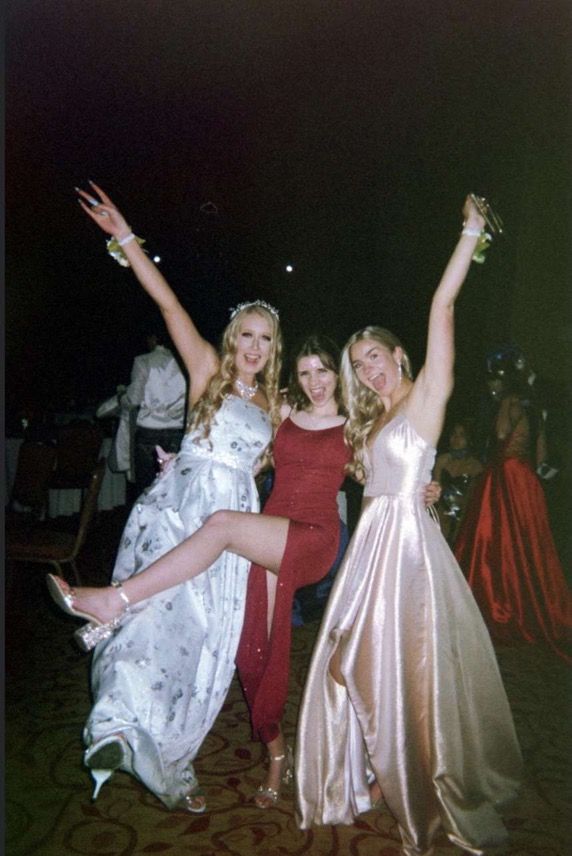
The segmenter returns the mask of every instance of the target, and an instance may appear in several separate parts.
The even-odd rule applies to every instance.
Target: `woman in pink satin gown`
[[[501,643],[522,639],[531,642],[545,642],[562,658],[572,663],[572,600],[552,536],[543,488],[535,470],[544,459],[544,440],[541,421],[537,415],[530,387],[522,384],[517,371],[507,367],[502,376],[489,378],[489,389],[500,401],[494,424],[494,446],[490,462],[470,502],[454,548],[455,555],[466,576],[493,638]]]
[[[413,382],[408,357],[396,337],[382,328],[368,327],[351,337],[342,356],[342,376],[349,417],[345,432],[354,450],[355,469],[366,473],[362,515],[336,579],[312,659],[300,713],[296,757],[297,796],[302,829],[315,824],[349,824],[383,795],[387,808],[397,820],[406,856],[430,856],[436,831],[441,827],[452,842],[474,855],[507,839],[497,807],[515,795],[521,774],[521,757],[510,710],[487,630],[469,588],[439,528],[423,507],[419,487],[429,479],[453,381],[454,343],[454,303],[468,271],[484,222],[471,196],[464,205],[465,227],[432,300],[425,364]]]

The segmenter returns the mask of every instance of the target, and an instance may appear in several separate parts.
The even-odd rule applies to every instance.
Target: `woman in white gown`
[[[439,528],[425,510],[420,490],[430,477],[447,402],[453,387],[454,337],[454,302],[465,278],[484,222],[470,196],[464,206],[465,227],[432,300],[425,364],[413,382],[408,358],[396,337],[381,328],[369,327],[354,335],[343,350],[342,373],[349,416],[347,430],[357,470],[366,473],[363,513],[334,584],[312,660],[300,712],[296,758],[297,799],[303,829],[315,824],[348,824],[382,798],[400,826],[404,855],[430,856],[435,833],[441,826],[452,842],[474,855],[505,840],[506,833],[496,807],[514,796],[521,776],[521,758],[510,711],[489,636],[469,588]]]
[[[192,763],[225,698],[235,667],[235,655],[242,627],[249,562],[235,554],[223,553],[206,573],[129,612],[115,636],[97,627],[101,637],[93,655],[92,690],[95,701],[83,733],[87,747],[84,759],[96,781],[96,791],[116,768],[135,774],[169,808],[181,807],[192,812],[205,811],[205,800],[199,790]],[[139,572],[190,535],[217,509],[259,511],[254,474],[272,438],[272,427],[279,419],[280,332],[276,310],[261,301],[243,304],[235,310],[224,333],[220,357],[202,337],[155,265],[145,255],[119,211],[99,187],[93,186],[101,201],[79,190],[83,208],[100,227],[122,243],[122,249],[141,285],[158,305],[189,374],[190,425],[179,452],[166,471],[138,499],[126,525],[112,577],[116,585]],[[91,648],[93,634],[78,632],[80,642]]]

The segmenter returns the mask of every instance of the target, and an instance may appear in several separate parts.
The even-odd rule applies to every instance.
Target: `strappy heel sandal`
[[[374,780],[369,786],[369,790],[371,805],[371,810],[380,810],[384,802],[383,793],[378,783]]]
[[[280,796],[280,789],[274,789],[268,786],[261,784],[258,788],[254,797],[254,801],[258,808],[263,809],[267,809],[276,804]],[[268,755],[271,762],[286,761],[284,768],[282,771],[280,780],[282,784],[288,784],[292,781],[294,774],[294,766],[293,755],[291,747],[287,746],[286,752],[277,756]]]
[[[96,799],[102,786],[123,763],[125,759],[125,743],[122,737],[118,735],[111,735],[96,742],[84,753],[84,763],[88,767],[95,782],[95,787],[92,799]]]
[[[47,583],[50,594],[57,605],[65,612],[73,617],[86,619],[88,623],[74,633],[75,640],[79,647],[86,652],[94,648],[98,643],[111,637],[119,627],[130,606],[129,598],[122,590],[122,583],[113,581],[111,585],[118,589],[118,593],[125,606],[120,615],[107,622],[100,622],[95,616],[77,609],[74,606],[75,590],[71,587],[68,592],[64,590],[58,577],[48,573]]]

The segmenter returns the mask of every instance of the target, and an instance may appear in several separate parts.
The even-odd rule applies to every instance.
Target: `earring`
[[[398,366],[398,386],[400,386],[402,381],[403,371],[401,363],[399,363]]]

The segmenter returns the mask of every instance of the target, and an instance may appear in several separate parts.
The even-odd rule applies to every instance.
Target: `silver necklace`
[[[250,386],[244,383],[241,379],[237,377],[234,382],[237,389],[241,398],[248,400],[252,399],[256,393],[258,389],[258,382],[255,381],[254,385]]]

